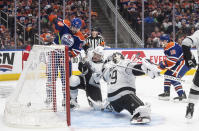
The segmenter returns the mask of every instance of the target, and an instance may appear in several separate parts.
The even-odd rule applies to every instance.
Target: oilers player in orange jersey
[[[80,31],[81,25],[82,25],[82,21],[78,18],[74,18],[71,23],[69,21],[65,20],[57,19],[52,22],[55,24],[55,28],[58,32],[56,38],[54,39],[54,43],[56,44],[60,44],[65,45],[69,47],[69,55],[70,57],[74,57],[78,55],[80,52],[85,39],[83,35]]]
[[[160,37],[161,46],[162,45],[164,49],[164,53],[166,57],[166,59],[165,60],[160,62],[159,67],[159,68],[163,70],[166,69],[165,75],[174,77],[178,78],[182,78],[185,74],[186,72],[190,70],[190,69],[187,65],[186,67],[185,61],[183,55],[182,47],[177,43],[175,42],[170,42],[170,39],[168,35],[164,35]],[[164,81],[164,93],[160,94],[159,95],[159,99],[164,100],[169,100],[170,98],[170,86],[173,85],[178,95],[178,97],[173,97],[174,101],[181,101],[186,99],[186,96],[185,91],[183,91],[182,85],[180,81],[176,79],[177,80],[173,80],[165,78]]]
[[[80,30],[82,23],[80,19],[79,18],[75,18],[70,22],[67,20],[63,20],[56,17],[53,17],[52,21],[57,32],[57,36],[55,38],[53,43],[59,45],[64,45],[69,47],[69,58],[76,57],[80,52],[85,39],[83,35],[80,31]],[[64,59],[60,56],[55,54],[56,56],[54,57],[59,58],[56,63],[59,63],[55,65],[56,73],[56,78],[58,74],[58,69],[60,69],[62,86],[63,97],[62,106],[65,107],[65,100],[66,96],[65,91],[65,80],[64,82],[65,75],[65,71],[63,67],[62,69],[62,63]],[[46,103],[48,104],[52,102],[52,86],[51,88],[52,83],[52,79],[53,78],[49,77],[47,83],[47,98]],[[70,75],[71,77],[72,69],[72,65],[70,60],[69,61],[69,65]],[[49,68],[48,74],[49,73],[51,73]]]

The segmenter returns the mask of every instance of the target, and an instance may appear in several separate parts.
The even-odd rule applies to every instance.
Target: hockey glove
[[[186,65],[190,68],[195,68],[197,64],[196,65],[196,61],[195,58],[190,59],[192,60],[185,60]]]
[[[87,74],[85,73],[88,72],[88,68],[87,68],[86,64],[82,63],[84,62],[79,62],[78,68],[83,74]]]
[[[185,63],[189,68],[193,68],[196,67],[196,61],[194,57],[191,52],[190,47],[183,45],[182,44],[183,56],[184,54]]]

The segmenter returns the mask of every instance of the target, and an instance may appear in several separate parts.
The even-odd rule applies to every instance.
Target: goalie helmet
[[[114,52],[112,56],[112,60],[115,64],[119,63],[123,58],[124,60],[124,58],[123,54],[119,53],[120,52],[115,52],[115,54]]]

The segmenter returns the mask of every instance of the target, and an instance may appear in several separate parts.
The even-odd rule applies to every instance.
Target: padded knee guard
[[[72,75],[70,78],[70,85],[71,87],[75,87],[79,85],[80,85],[80,80],[79,76]]]

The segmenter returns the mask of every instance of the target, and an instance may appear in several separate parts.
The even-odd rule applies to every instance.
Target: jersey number
[[[114,70],[111,75],[111,78],[112,80],[110,84],[115,84],[117,81],[117,70]]]

